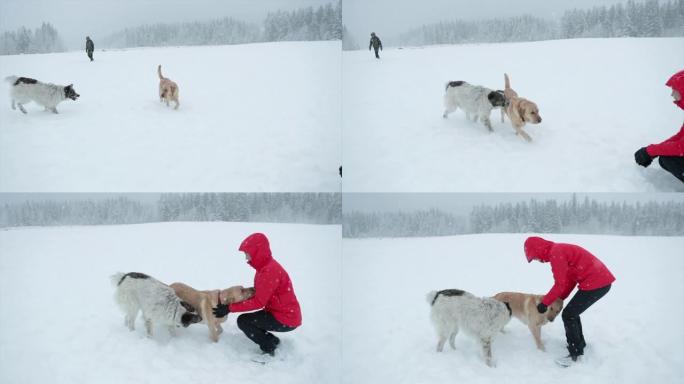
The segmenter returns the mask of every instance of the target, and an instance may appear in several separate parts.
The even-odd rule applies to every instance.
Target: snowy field
[[[28,116],[11,109],[7,83],[2,81],[0,96],[0,191],[64,192],[69,191],[159,191],[336,192],[340,190],[339,166],[341,162],[340,123],[340,89],[341,53],[340,42],[288,42],[224,46],[131,49],[95,52],[95,61],[91,63],[82,51],[57,54],[0,56],[0,77],[16,75],[64,85],[71,83],[81,96],[77,101],[66,100],[58,106],[59,116],[45,111],[35,103],[27,104]],[[179,84],[181,108],[174,110],[159,102],[157,64],[162,64],[162,73]]]
[[[120,226],[29,228],[0,230],[0,383],[161,383],[332,383],[340,381],[341,230],[339,226],[238,223],[169,223]],[[262,366],[249,360],[259,353],[258,347],[246,338],[236,326],[233,313],[223,326],[224,332],[217,344],[210,343],[206,326],[200,323],[178,331],[178,336],[172,339],[164,327],[157,328],[154,339],[145,338],[143,320],[138,317],[135,331],[131,333],[123,324],[123,315],[113,301],[114,290],[108,277],[116,271],[134,271],[145,272],[167,283],[181,281],[197,288],[211,289],[239,284],[252,287],[254,271],[236,249],[244,237],[255,231],[263,231],[270,239],[274,256],[290,273],[303,313],[303,325],[294,331],[281,334],[281,360]]]
[[[526,263],[522,247],[525,235],[500,235],[493,234],[433,238],[344,240],[343,245],[343,383],[470,383],[508,383],[513,384],[556,383],[560,384],[603,383],[680,383],[684,368],[684,330],[681,325],[684,314],[684,259],[681,254],[684,238],[550,235],[544,237],[561,242],[572,242],[582,245],[600,258],[617,278],[610,292],[581,316],[587,345],[585,352],[586,362],[579,366],[563,369],[554,364],[554,358],[566,355],[564,330],[561,317],[541,329],[547,352],[538,351],[527,327],[514,318],[492,345],[495,368],[488,368],[481,357],[481,349],[473,340],[461,334],[456,337],[456,351],[447,345],[443,353],[434,352],[437,341],[429,316],[430,308],[425,298],[428,291],[450,288],[463,289],[479,296],[489,296],[501,291],[514,291],[545,294],[552,285],[552,275],[548,264]]]
[[[640,147],[665,140],[676,133],[682,125],[683,112],[672,103],[671,90],[663,83],[684,64],[684,38],[589,39],[500,44],[456,45],[384,50],[379,61],[367,50],[343,52],[343,133],[344,191],[355,192],[397,191],[444,192],[548,191],[625,192],[684,191],[684,186],[655,163],[647,170],[635,164],[633,154]],[[467,121],[462,111],[453,112],[448,119],[442,119],[444,86],[450,80],[461,80],[495,89],[504,89],[504,71],[510,75],[512,87],[521,96],[537,102],[543,121],[538,125],[527,125],[525,129],[534,140],[531,144],[516,136],[509,122],[501,123],[499,109],[492,112],[493,134],[483,126]]]

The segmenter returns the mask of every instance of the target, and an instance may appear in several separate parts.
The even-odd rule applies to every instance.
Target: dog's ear
[[[526,122],[528,121],[525,119],[526,113],[526,101],[524,100],[519,100],[516,106],[516,112],[521,121]]]
[[[73,86],[73,84],[70,84],[65,87],[67,88],[72,88]]]

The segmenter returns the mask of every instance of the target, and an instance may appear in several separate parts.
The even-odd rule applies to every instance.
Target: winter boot
[[[583,362],[582,355],[577,356],[569,355],[564,357],[558,358],[555,361],[558,365],[564,368],[569,367],[576,364]]]

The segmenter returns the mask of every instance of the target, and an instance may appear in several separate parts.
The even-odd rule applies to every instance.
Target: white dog
[[[427,300],[431,305],[431,319],[438,336],[437,352],[441,352],[447,339],[454,350],[455,348],[455,338],[459,330],[480,341],[482,346],[486,364],[492,366],[491,344],[492,340],[503,328],[511,318],[511,310],[507,303],[504,303],[493,298],[480,298],[461,290],[450,289],[439,291],[433,291],[427,294]]]
[[[172,288],[147,275],[135,272],[125,274],[119,272],[111,277],[112,284],[117,287],[115,297],[116,301],[125,313],[125,325],[133,332],[134,324],[139,311],[141,311],[145,322],[147,336],[152,337],[153,324],[167,325],[171,335],[175,334],[175,327],[187,327],[191,324],[200,322],[202,319],[191,306],[183,302],[177,297]]]
[[[10,96],[12,100],[11,108],[16,109],[15,103],[22,113],[26,114],[23,104],[33,101],[41,105],[55,114],[58,113],[56,106],[61,102],[67,99],[75,100],[80,96],[73,88],[73,84],[65,86],[43,83],[34,79],[23,77],[9,76],[4,79],[11,83]]]
[[[460,108],[465,112],[468,120],[473,119],[476,123],[479,118],[488,129],[489,131],[493,131],[491,124],[490,117],[492,109],[497,108],[504,108],[507,104],[503,92],[495,91],[485,87],[472,85],[464,81],[454,81],[447,83],[444,98],[444,109],[443,118],[447,118],[449,114]]]

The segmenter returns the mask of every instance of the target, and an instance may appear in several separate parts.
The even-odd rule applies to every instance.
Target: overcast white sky
[[[544,18],[560,17],[565,10],[573,8],[590,8],[596,6],[626,3],[626,0],[576,0],[572,1],[562,0],[343,0],[343,21],[349,32],[362,46],[369,37],[370,32],[375,31],[380,38],[394,36],[418,26],[429,23],[445,20],[461,19],[465,20],[486,19],[530,14]]]
[[[316,7],[331,2],[331,0],[0,0],[0,31],[14,30],[21,26],[34,29],[44,21],[53,24],[62,37],[68,49],[77,49],[85,46],[85,36],[90,35],[97,47],[98,38],[128,27],[165,22],[191,21],[230,17],[250,22],[261,22],[269,11],[292,9],[309,6]]]
[[[540,201],[554,199],[558,201],[566,201],[572,199],[572,193],[345,193],[343,197],[343,212],[348,213],[353,211],[368,212],[405,212],[435,208],[459,214],[468,214],[474,205],[487,204],[495,204],[503,202],[514,202],[528,201],[533,198]],[[629,203],[655,201],[669,201],[684,202],[684,193],[577,193],[578,201],[584,201],[585,195],[600,202],[625,202]]]

